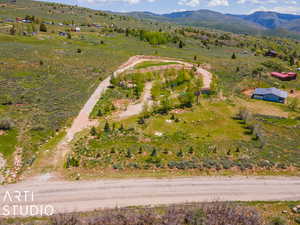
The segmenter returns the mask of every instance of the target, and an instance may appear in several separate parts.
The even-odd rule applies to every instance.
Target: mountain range
[[[196,26],[217,29],[237,33],[253,34],[287,36],[300,38],[300,15],[286,14],[274,12],[260,11],[247,15],[241,15],[225,14],[209,10],[198,10],[196,11],[189,11],[175,12],[167,14],[157,14],[149,12],[131,12],[125,14],[142,19],[150,19],[158,21],[175,23],[183,25]]]

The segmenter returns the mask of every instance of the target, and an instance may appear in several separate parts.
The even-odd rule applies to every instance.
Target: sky
[[[156,13],[167,13],[181,11],[191,10],[208,9],[224,13],[241,14],[249,14],[256,11],[273,11],[285,13],[296,14],[300,14],[300,0],[47,0],[45,1],[57,2],[61,3],[77,5],[100,10],[106,10],[119,12],[140,11],[148,11]]]

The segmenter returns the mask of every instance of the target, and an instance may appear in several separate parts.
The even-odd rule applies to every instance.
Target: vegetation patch
[[[171,65],[178,64],[177,62],[162,62],[156,61],[158,62],[152,61],[147,61],[140,63],[135,66],[135,69],[142,69],[150,67],[159,66]]]

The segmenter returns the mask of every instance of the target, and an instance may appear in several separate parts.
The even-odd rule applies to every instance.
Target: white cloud
[[[195,7],[200,5],[200,0],[179,0],[178,4],[181,5],[192,7]]]
[[[229,6],[229,4],[228,0],[211,0],[208,4],[208,5],[213,7],[218,6]]]
[[[295,0],[237,0],[237,3],[240,4],[248,3],[255,4],[281,4],[279,3],[288,4],[297,4],[297,1]]]
[[[294,14],[298,14],[299,16],[300,12],[300,7],[290,6],[282,6],[270,7],[260,6],[260,7],[253,9],[250,11],[249,12],[250,14],[258,11],[269,11],[281,13]]]
[[[136,4],[142,2],[154,2],[157,0],[79,0],[79,2],[86,3],[107,3],[118,2],[122,2],[132,4]]]

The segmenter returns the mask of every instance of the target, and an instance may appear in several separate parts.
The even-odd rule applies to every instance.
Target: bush
[[[281,217],[276,217],[275,219],[274,217],[269,225],[287,225],[287,221],[283,218]]]
[[[262,221],[260,216],[257,211],[250,208],[224,203],[214,203],[210,204],[206,204],[190,206],[175,206],[167,207],[159,211],[154,208],[138,209],[131,208],[110,210],[106,210],[92,216],[82,219],[78,216],[70,215],[54,215],[50,221],[49,225],[84,225],[82,224],[96,225],[100,224],[107,225],[119,225],[123,224],[138,225],[188,225],[255,225],[261,225]]]
[[[0,130],[11,130],[13,128],[13,124],[12,120],[8,118],[3,118],[5,119],[1,119],[0,122]]]

